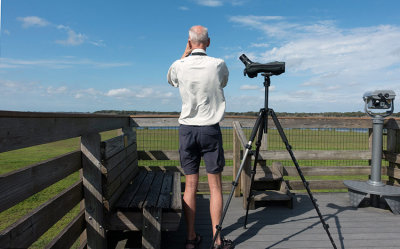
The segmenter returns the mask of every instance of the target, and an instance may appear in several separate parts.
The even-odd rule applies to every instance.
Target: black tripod
[[[270,83],[270,77],[273,74],[267,73],[263,73],[264,78],[265,98],[264,108],[260,109],[258,117],[254,126],[249,140],[246,146],[245,152],[243,156],[244,160],[249,155],[254,154],[255,158],[253,168],[251,172],[251,181],[249,195],[247,198],[247,206],[244,227],[246,229],[249,207],[253,193],[252,192],[258,159],[263,133],[268,133],[268,115],[271,115],[277,129],[286,148],[289,153],[294,164],[311,200],[313,205],[328,236],[332,245],[335,249],[337,248],[329,231],[329,225],[324,220],[309,187],[309,184],[306,180],[300,168],[290,145],[282,127],[273,109],[268,109],[268,99]],[[216,233],[214,236],[210,249],[212,248],[216,240],[222,229],[222,224],[228,209],[229,205],[234,193],[236,187],[237,187],[240,176],[244,166],[244,161],[243,159],[240,166],[235,180],[232,184],[232,189],[223,211],[220,222],[216,227]],[[255,152],[251,152],[252,144],[257,134],[258,130],[258,135]]]

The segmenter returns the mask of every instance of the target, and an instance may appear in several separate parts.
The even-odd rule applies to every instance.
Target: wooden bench
[[[102,186],[103,196],[103,202],[105,210],[106,230],[111,231],[119,230],[126,231],[142,231],[142,248],[161,248],[161,231],[176,231],[179,226],[182,213],[181,185],[180,176],[180,172],[164,171],[160,170],[150,171],[143,167],[138,167],[138,161],[136,139],[136,133],[131,129],[123,130],[123,134],[119,136],[108,140],[101,143],[101,150],[103,182]]]

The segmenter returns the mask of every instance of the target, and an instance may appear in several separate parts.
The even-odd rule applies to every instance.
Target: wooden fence
[[[124,129],[135,126],[134,121],[128,116],[45,113],[27,113],[0,111],[0,153],[75,137],[81,137],[81,149],[67,154],[14,171],[0,176],[0,213],[53,184],[65,178],[74,172],[81,170],[81,179],[8,227],[0,233],[0,248],[27,248],[74,207],[81,203],[81,210],[75,218],[48,244],[45,248],[69,248],[80,237],[80,248],[106,248],[106,245],[97,245],[98,237],[105,237],[104,229],[102,190],[101,184],[102,180],[100,156],[100,137],[99,132],[118,129]]]

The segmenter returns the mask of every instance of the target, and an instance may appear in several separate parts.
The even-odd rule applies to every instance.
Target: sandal
[[[226,239],[223,237],[221,237],[221,244],[219,245],[214,245],[213,249],[231,249],[235,248],[235,244],[234,246],[233,241]]]
[[[202,237],[198,234],[196,234],[196,238],[193,240],[186,240],[185,247],[185,249],[198,249],[200,244],[202,240]],[[189,245],[194,246],[192,247],[188,247],[190,248],[186,247]]]

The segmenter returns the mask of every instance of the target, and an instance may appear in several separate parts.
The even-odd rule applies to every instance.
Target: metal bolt
[[[102,229],[104,228],[100,225],[99,228]]]
[[[93,217],[89,216],[89,220],[92,220],[92,218]]]

